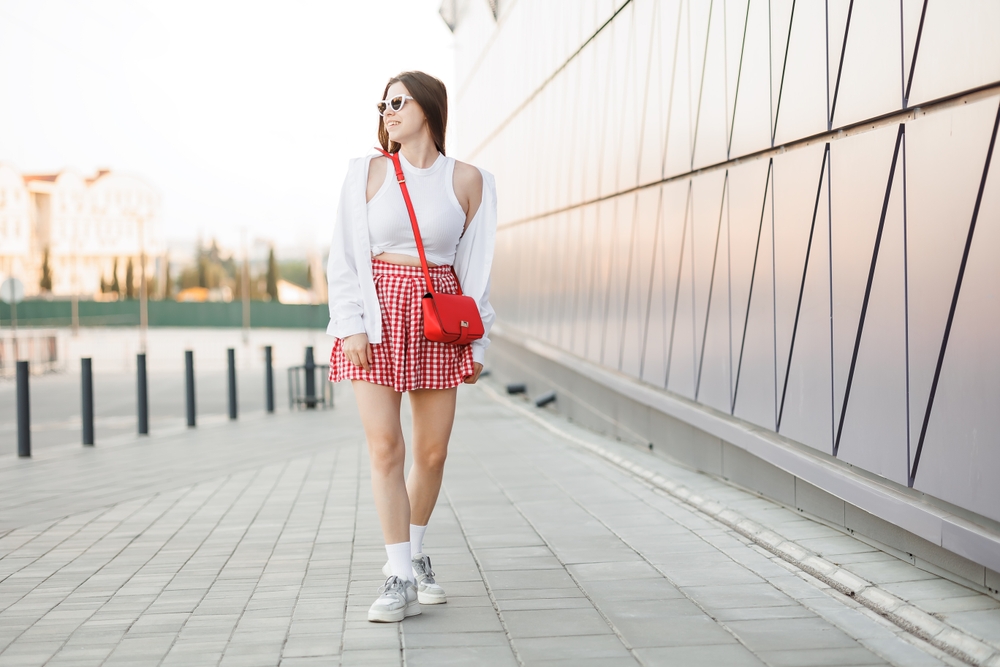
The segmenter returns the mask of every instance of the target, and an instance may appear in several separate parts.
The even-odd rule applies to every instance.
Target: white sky
[[[70,166],[88,175],[102,167],[138,174],[162,194],[161,235],[174,245],[185,245],[200,235],[232,248],[239,244],[241,227],[247,227],[250,239],[272,240],[288,257],[318,243],[321,255],[327,243],[348,158],[366,153],[377,142],[375,105],[389,76],[406,69],[421,69],[453,84],[452,37],[437,12],[441,0],[198,0],[0,0],[0,158],[23,172],[53,171]]]

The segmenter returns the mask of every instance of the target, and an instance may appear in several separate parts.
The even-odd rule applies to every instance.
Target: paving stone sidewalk
[[[961,664],[705,517],[519,414],[484,388],[463,387],[444,489],[424,543],[449,600],[399,624],[368,624],[365,612],[377,594],[385,554],[367,475],[368,459],[349,387],[338,386],[337,410],[248,418],[85,450],[66,447],[31,462],[0,457],[0,667],[28,665],[220,665],[224,666],[387,665],[913,665]],[[936,577],[781,507],[545,415],[562,429],[633,455],[687,485],[812,543],[810,549],[836,553],[877,575],[879,569],[914,596],[989,630],[1000,613],[998,601]]]

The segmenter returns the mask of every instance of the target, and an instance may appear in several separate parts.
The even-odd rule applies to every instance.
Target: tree
[[[277,284],[279,277],[279,273],[273,246],[272,245],[269,252],[266,279],[266,291],[272,301],[279,302]]]
[[[130,256],[127,261],[126,272],[126,295],[125,293],[126,298],[130,300],[135,298],[134,276],[133,263],[132,259]]]
[[[164,282],[163,299],[171,299],[173,296],[173,284],[171,278],[169,256],[164,259],[165,263]]]
[[[118,269],[118,258],[116,257],[113,264],[112,271],[112,278],[110,288],[110,292],[120,295],[121,291],[117,273]]]
[[[52,275],[49,258],[50,252],[47,246],[44,251],[42,267],[41,269],[42,273],[39,285],[42,290],[48,292],[52,292]]]
[[[199,239],[196,251],[197,286],[204,288],[208,287],[207,280],[207,274],[208,260],[200,238]]]

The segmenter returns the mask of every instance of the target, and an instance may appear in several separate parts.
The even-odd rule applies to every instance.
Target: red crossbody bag
[[[465,345],[484,336],[484,328],[477,304],[473,298],[463,295],[459,283],[458,294],[442,294],[435,291],[429,270],[415,212],[408,191],[398,154],[378,149],[381,153],[392,160],[397,180],[409,215],[426,284],[427,291],[422,298],[422,309],[424,334],[427,339],[432,341],[460,345]]]

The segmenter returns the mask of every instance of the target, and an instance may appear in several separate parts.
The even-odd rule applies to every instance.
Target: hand
[[[356,366],[362,367],[365,371],[369,371],[374,360],[371,346],[366,333],[359,333],[347,337],[342,340],[342,349],[347,359]]]
[[[477,381],[483,369],[483,364],[474,361],[474,373],[470,376],[464,377],[464,383],[469,384],[475,384]]]

